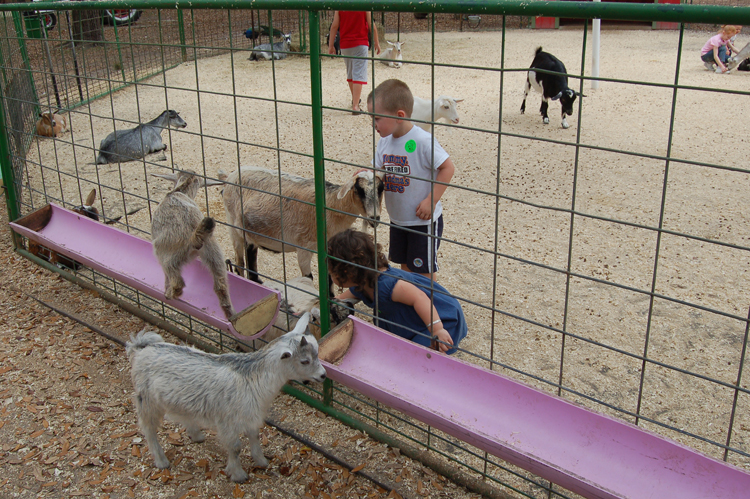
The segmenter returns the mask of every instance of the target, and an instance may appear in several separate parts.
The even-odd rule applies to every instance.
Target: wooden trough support
[[[626,422],[592,411],[488,370],[439,353],[403,339],[356,318],[351,318],[325,336],[320,345],[320,356],[329,378],[567,489],[588,498],[679,499],[736,499],[750,495],[750,474],[724,462],[710,458],[690,448]]]
[[[150,242],[108,225],[103,224],[54,204],[50,204],[10,224],[13,230],[38,244],[98,271],[196,318],[247,342],[264,334],[275,321],[279,311],[280,293],[232,273],[227,273],[228,287],[234,310],[239,311],[228,321],[213,290],[213,277],[197,259],[183,268],[182,274],[186,284],[182,295],[177,299],[167,300],[164,295],[165,275],[154,253]]]

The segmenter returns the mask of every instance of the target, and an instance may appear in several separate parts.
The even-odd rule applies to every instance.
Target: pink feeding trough
[[[326,335],[320,345],[320,356],[329,378],[396,409],[459,439],[587,498],[680,499],[736,499],[750,496],[750,474],[724,462],[710,458],[676,442],[617,419],[590,410],[485,369],[439,353],[403,339],[351,316],[347,321]]]
[[[164,295],[165,278],[162,269],[155,256],[150,242],[110,226],[98,222],[54,204],[48,205],[10,224],[13,230],[40,245],[109,276],[223,331],[227,332],[243,340],[248,341],[263,335],[275,321],[279,311],[280,293],[231,273],[227,274],[228,284],[235,315],[227,319],[213,290],[213,278],[197,259],[184,267],[182,274],[186,284],[182,296],[177,299],[167,300]]]

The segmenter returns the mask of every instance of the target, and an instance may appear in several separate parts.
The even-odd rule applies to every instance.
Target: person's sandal
[[[358,110],[352,110],[352,115],[358,115],[363,113],[364,112],[361,106],[361,100],[360,98],[358,105]]]

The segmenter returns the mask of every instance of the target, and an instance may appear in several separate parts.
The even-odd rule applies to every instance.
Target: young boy
[[[385,184],[385,200],[392,226],[390,231],[389,260],[400,265],[402,270],[418,273],[435,281],[438,269],[436,258],[443,230],[443,222],[441,198],[454,174],[454,166],[446,151],[441,147],[431,134],[409,121],[413,108],[413,96],[407,85],[399,80],[391,79],[383,82],[370,93],[367,100],[368,112],[383,116],[374,116],[374,127],[381,137],[376,148],[375,167],[386,171]]]

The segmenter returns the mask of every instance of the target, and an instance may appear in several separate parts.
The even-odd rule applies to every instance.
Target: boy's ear
[[[397,116],[400,118],[407,118],[406,114],[404,110],[399,109],[397,112]]]

